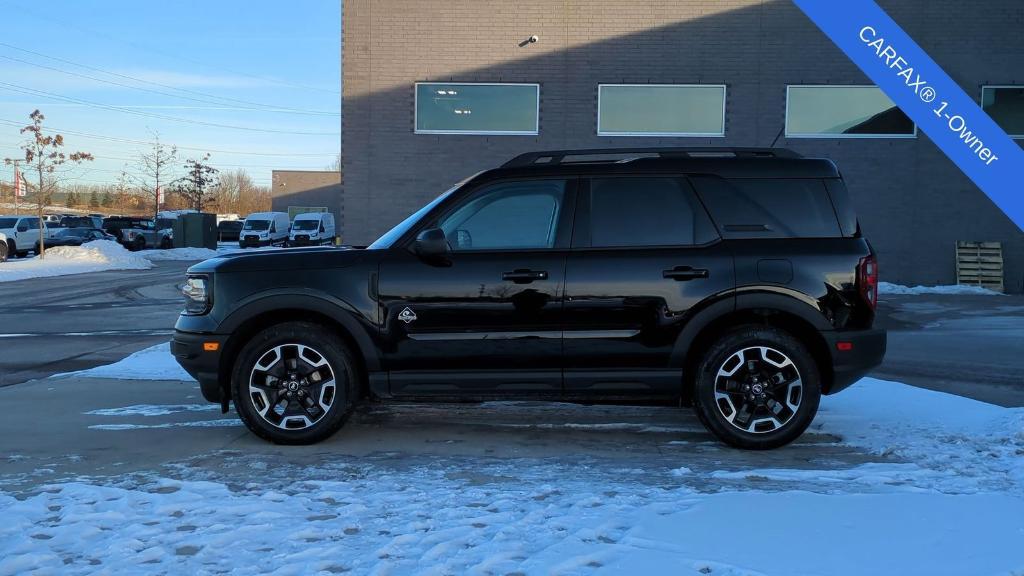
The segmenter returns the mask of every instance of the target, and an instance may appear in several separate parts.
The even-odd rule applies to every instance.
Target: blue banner
[[[976,100],[969,96],[872,0],[794,0],[795,4],[915,123],[1020,229],[1024,231],[1024,151],[982,110]],[[951,14],[951,25],[956,23]]]

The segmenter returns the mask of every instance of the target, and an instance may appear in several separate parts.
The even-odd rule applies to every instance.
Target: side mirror
[[[424,258],[437,258],[448,254],[450,250],[444,231],[438,228],[432,228],[421,231],[414,242],[414,250],[417,255]]]

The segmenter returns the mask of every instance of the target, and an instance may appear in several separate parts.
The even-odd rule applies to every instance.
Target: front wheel
[[[748,449],[772,449],[789,443],[801,435],[810,424],[816,414],[821,394],[820,370],[804,344],[785,331],[769,326],[750,325],[738,328],[719,339],[705,354],[698,368],[695,393],[695,410],[702,423],[721,440],[733,446]]]
[[[270,327],[257,334],[243,348],[237,360],[232,381],[232,395],[237,412],[247,427],[256,435],[279,444],[311,444],[331,436],[342,426],[353,401],[357,387],[355,364],[348,348],[338,336],[322,326],[306,322],[289,322]]]
[[[7,242],[0,241],[0,263],[3,263],[7,261],[8,254],[9,250]]]

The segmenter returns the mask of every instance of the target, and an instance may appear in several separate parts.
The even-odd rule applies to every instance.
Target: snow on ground
[[[113,364],[93,368],[81,371],[54,375],[53,378],[79,377],[108,378],[131,380],[172,380],[195,381],[178,363],[170,353],[170,342],[165,342],[136,352]]]
[[[64,246],[47,249],[45,258],[17,259],[9,259],[6,263],[0,264],[0,282],[4,282],[32,278],[59,276],[89,272],[130,269],[135,270],[148,269],[153,266],[146,258],[127,250],[118,243],[111,241],[95,241],[79,247]]]
[[[190,261],[194,260],[199,261],[215,257],[220,252],[206,248],[200,248],[191,247],[187,248],[159,249],[146,250],[139,253],[151,261],[166,261],[170,260],[179,261]]]
[[[978,286],[966,285],[954,285],[920,286],[911,287],[887,282],[879,282],[878,287],[878,293],[881,295],[922,295],[926,294],[949,295],[1001,295],[1001,293]]]
[[[269,448],[263,454],[244,449],[197,456],[152,473],[101,478],[77,477],[22,492],[0,492],[0,575],[45,572],[289,574],[448,574],[901,575],[1024,575],[1024,409],[1008,409],[893,382],[865,378],[847,391],[823,399],[819,415],[808,432],[877,457],[847,464],[826,457],[779,460],[778,451],[741,453],[714,443],[670,440],[686,436],[665,426],[651,432],[614,419],[594,422],[593,414],[616,414],[614,408],[513,402],[487,402],[486,409],[509,413],[530,409],[537,422],[507,433],[558,443],[559,434],[593,434],[595,443],[610,434],[635,433],[635,442],[663,442],[665,456],[657,459],[604,457],[567,452],[551,456],[414,455],[389,452],[352,456],[319,448]],[[98,434],[183,433],[180,427],[235,426],[239,423],[197,404],[140,405],[90,411],[113,420],[91,427]],[[167,377],[172,360],[165,347],[153,347],[108,368],[125,376],[136,366]]]

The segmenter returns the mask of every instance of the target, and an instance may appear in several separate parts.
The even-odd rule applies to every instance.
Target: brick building
[[[1003,242],[1007,291],[1024,290],[1024,235],[876,87],[788,0],[578,0],[347,0],[343,1],[342,192],[328,204],[340,214],[345,242],[367,243],[458,180],[525,151],[540,149],[652,146],[784,146],[806,155],[834,158],[847,180],[863,227],[880,254],[883,279],[906,284],[955,282],[954,247],[956,240]],[[884,0],[880,3],[931,56],[1011,134],[1024,135],[1024,86],[1024,56],[1024,4],[1017,0],[994,0],[981,7],[967,0]]]
[[[271,209],[275,211],[288,212],[292,218],[296,213],[314,211],[325,211],[339,213],[341,193],[342,177],[341,172],[331,171],[276,170],[272,172],[271,201]]]

